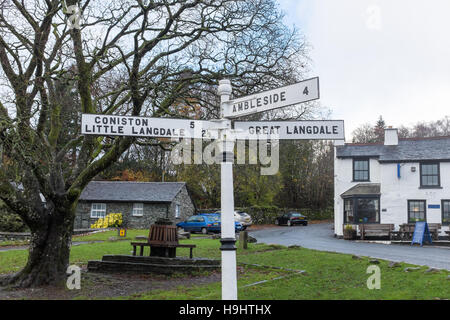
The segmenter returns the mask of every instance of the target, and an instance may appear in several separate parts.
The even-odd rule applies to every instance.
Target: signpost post
[[[233,175],[234,149],[234,141],[230,139],[231,131],[231,121],[224,118],[232,90],[231,84],[229,80],[222,80],[219,82],[218,93],[221,99],[221,117],[222,129],[219,129],[219,155],[221,163],[221,248],[220,246],[222,261],[221,259],[222,273],[222,300],[237,300],[237,282],[235,224],[234,217],[234,198]]]
[[[235,122],[235,131],[231,127],[231,119],[241,116],[293,105],[319,99],[319,78],[313,78],[292,85],[236,99],[230,100],[232,89],[230,81],[225,79],[219,82],[218,93],[221,99],[220,111],[221,119],[208,121],[183,119],[176,119],[84,114],[82,116],[82,133],[91,135],[182,138],[194,138],[217,139],[219,150],[218,156],[221,164],[221,237],[222,275],[222,300],[237,300],[237,282],[234,209],[233,178],[234,146],[236,139],[311,139],[344,140],[344,121],[283,121]]]

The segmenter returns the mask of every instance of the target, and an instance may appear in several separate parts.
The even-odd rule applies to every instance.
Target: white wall
[[[401,163],[401,178],[397,178],[397,164],[380,164],[377,159],[370,159],[370,183],[381,183],[380,211],[380,223],[394,223],[397,231],[400,224],[408,222],[407,216],[408,212],[407,205],[409,200],[426,200],[426,208],[427,222],[432,223],[442,223],[442,213],[441,208],[437,209],[429,209],[428,205],[433,204],[441,206],[441,199],[450,199],[450,163],[444,162],[440,162],[440,176],[442,189],[420,189],[420,172],[419,163]],[[335,187],[334,196],[335,234],[339,236],[343,235],[343,200],[340,195],[355,185],[362,182],[352,182],[352,159],[339,159],[335,158]],[[449,230],[449,226],[443,226],[441,230],[441,235],[445,235],[444,231]],[[411,167],[416,167],[416,171],[411,173]]]
[[[401,163],[401,177],[397,178],[397,164],[382,164],[381,182],[381,197],[380,201],[381,209],[386,209],[386,212],[381,211],[381,223],[394,223],[397,229],[400,224],[408,222],[408,200],[426,200],[426,215],[428,223],[442,223],[441,199],[450,199],[450,163],[444,162],[440,162],[440,169],[441,189],[420,189],[420,170],[419,163]],[[441,235],[445,235],[444,231],[449,230],[449,226],[443,226],[441,230]],[[430,205],[439,205],[440,209],[431,209],[427,207]],[[410,171],[412,167],[416,168],[415,172]]]
[[[366,182],[353,182],[353,159],[337,159],[335,156],[334,171],[334,204],[335,230],[335,234],[340,236],[343,235],[343,200],[340,195],[352,187],[360,183],[380,183],[380,163],[375,159],[370,159],[369,165],[370,181]]]

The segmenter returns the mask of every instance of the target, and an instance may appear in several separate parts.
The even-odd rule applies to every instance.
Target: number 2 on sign
[[[305,95],[309,95],[309,91],[307,85],[303,91],[304,96]]]

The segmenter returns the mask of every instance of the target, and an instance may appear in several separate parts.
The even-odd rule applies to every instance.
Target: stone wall
[[[15,241],[30,240],[31,234],[29,233],[24,233],[6,232],[0,232],[0,241]]]
[[[193,202],[187,190],[185,185],[180,191],[171,204],[169,208],[170,216],[174,218],[172,220],[175,224],[185,220],[189,217],[195,214],[195,207]],[[180,218],[175,218],[176,204],[180,205]]]
[[[132,216],[133,207],[133,203],[125,202],[106,202],[106,214],[115,213],[122,213],[124,225],[128,228],[139,229],[147,229],[159,218],[169,218],[175,223],[183,221],[195,213],[195,207],[184,185],[172,203],[144,203],[143,214],[142,216]],[[77,208],[74,228],[88,228],[98,219],[90,217],[92,202],[79,201]],[[176,204],[180,204],[180,217],[175,219]]]

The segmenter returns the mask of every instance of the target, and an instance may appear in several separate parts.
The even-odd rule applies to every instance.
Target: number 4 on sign
[[[306,95],[310,94],[309,93],[307,85],[303,91],[303,94]]]

